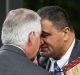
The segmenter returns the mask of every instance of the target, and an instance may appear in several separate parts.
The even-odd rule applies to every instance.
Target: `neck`
[[[75,36],[73,32],[72,34],[70,34],[68,39],[65,44],[63,56],[65,54],[72,44],[75,38]]]

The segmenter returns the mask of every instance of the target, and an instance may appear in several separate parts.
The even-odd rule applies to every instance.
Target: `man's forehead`
[[[53,23],[51,21],[44,19],[41,21],[41,24],[42,30],[48,30],[52,28],[53,28]]]

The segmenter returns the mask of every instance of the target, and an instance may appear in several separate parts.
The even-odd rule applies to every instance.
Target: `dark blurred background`
[[[54,5],[52,6],[56,5],[60,6],[65,9],[68,14],[69,14],[70,18],[70,19],[72,22],[73,23],[76,34],[76,36],[79,40],[80,38],[80,24],[79,26],[80,22],[80,0],[0,0],[0,36],[1,34],[1,30],[3,22],[7,14],[10,10],[22,7],[34,10],[35,11],[36,11],[40,8],[46,6],[50,6]],[[1,40],[0,42],[0,47],[1,45]]]

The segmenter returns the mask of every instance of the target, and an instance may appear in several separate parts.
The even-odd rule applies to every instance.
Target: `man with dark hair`
[[[76,39],[75,36],[75,32],[72,24],[71,23],[67,14],[65,11],[65,10],[58,6],[47,6],[45,7],[44,7],[38,10],[38,13],[41,17],[41,25],[42,29],[41,40],[41,50],[40,48],[41,52],[40,53],[42,57],[39,58],[39,64],[43,67],[50,71],[54,72],[55,74],[54,67],[55,65],[54,64],[56,61],[58,65],[61,70],[62,75],[63,74],[62,69],[64,66],[65,65],[72,61],[73,60],[80,56],[80,40]]]

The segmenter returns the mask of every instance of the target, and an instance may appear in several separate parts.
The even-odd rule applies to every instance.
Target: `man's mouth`
[[[40,52],[41,55],[45,53],[46,51],[47,53],[47,47],[41,47]]]
[[[45,45],[42,45],[41,48],[47,48],[49,46]]]

